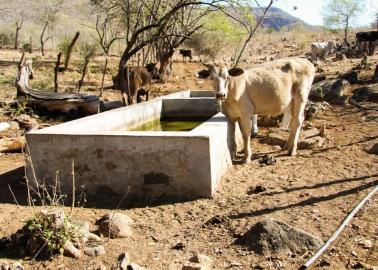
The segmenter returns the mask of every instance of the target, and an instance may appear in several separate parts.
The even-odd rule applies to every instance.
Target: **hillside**
[[[263,26],[267,28],[271,28],[275,30],[279,30],[282,28],[286,28],[291,29],[299,25],[303,25],[306,29],[311,30],[315,30],[319,27],[317,26],[311,25],[299,19],[280,9],[275,7],[271,7],[268,11],[267,15],[264,19],[263,24]],[[254,9],[254,13],[258,18],[263,15],[262,14],[263,10],[261,9]]]

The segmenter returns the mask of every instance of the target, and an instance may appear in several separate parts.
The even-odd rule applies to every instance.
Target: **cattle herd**
[[[334,53],[335,55],[335,60],[342,60],[346,58],[361,58],[365,56],[369,56],[374,55],[376,48],[378,44],[378,31],[370,31],[366,32],[360,32],[356,33],[356,38],[354,43],[344,42],[340,44],[336,43],[336,41],[321,42],[311,43],[311,60],[316,62],[318,58],[325,60],[327,56]]]

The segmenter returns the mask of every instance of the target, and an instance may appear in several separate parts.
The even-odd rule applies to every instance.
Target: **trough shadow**
[[[27,206],[27,190],[25,181],[24,176],[24,165],[17,168],[0,175],[0,203],[17,204],[14,198],[15,197],[19,205]],[[10,190],[14,193],[14,197],[13,196]]]
[[[266,208],[258,210],[251,212],[235,214],[227,216],[231,219],[240,219],[245,218],[256,217],[280,211],[297,207],[301,207],[311,205],[322,202],[330,201],[339,197],[347,196],[353,194],[357,193],[363,190],[373,187],[378,184],[378,180],[376,180],[365,184],[348,190],[344,190],[333,194],[326,195],[322,195],[317,197],[313,197],[305,200],[290,204],[270,208]]]

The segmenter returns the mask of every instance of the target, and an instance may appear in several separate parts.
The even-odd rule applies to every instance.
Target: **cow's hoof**
[[[249,164],[251,162],[251,158],[250,157],[246,159],[243,158],[243,164]]]

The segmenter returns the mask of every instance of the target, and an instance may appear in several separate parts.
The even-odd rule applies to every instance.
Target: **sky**
[[[326,0],[278,0],[273,6],[277,7],[306,22],[313,25],[323,25],[322,10],[322,6],[325,4]],[[365,10],[361,16],[353,24],[354,27],[370,25],[375,19],[375,15],[378,11],[378,0],[366,0],[366,6]],[[266,0],[262,0],[258,3],[262,3],[261,6],[265,6],[270,2]],[[295,11],[293,8],[295,5],[297,8]]]

